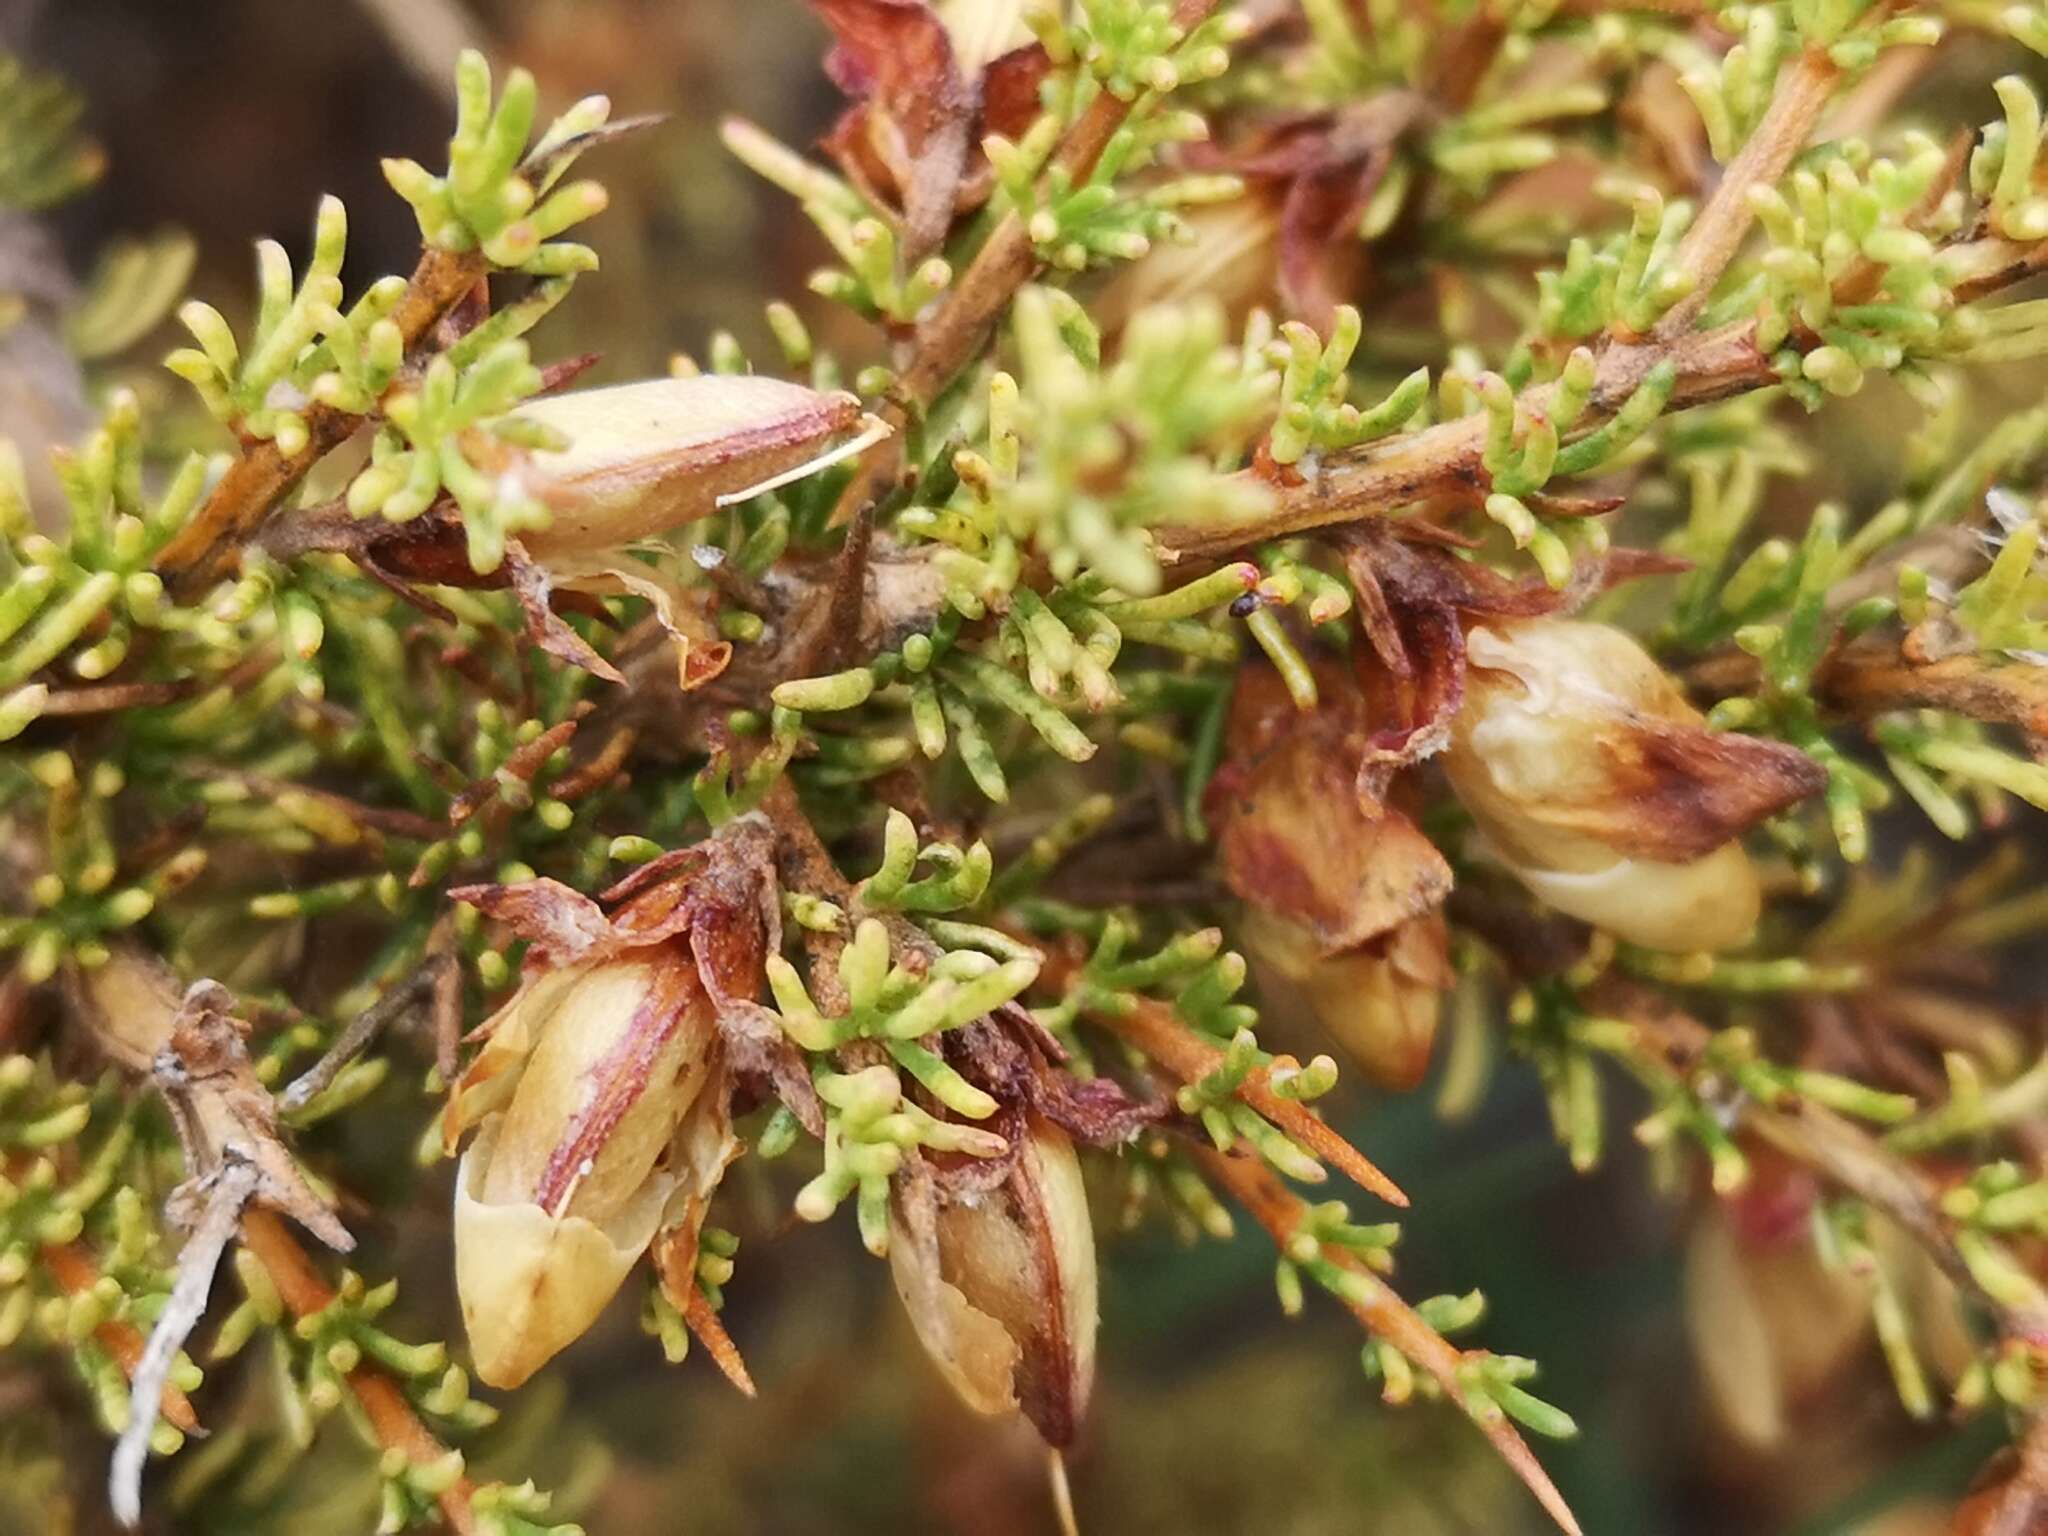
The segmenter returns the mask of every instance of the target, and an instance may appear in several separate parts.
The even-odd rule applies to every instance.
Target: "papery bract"
[[[1411,1087],[1427,1068],[1443,992],[1451,982],[1441,904],[1452,887],[1451,869],[1410,817],[1391,805],[1366,803],[1358,784],[1371,747],[1360,690],[1347,674],[1330,667],[1318,673],[1319,707],[1303,716],[1270,669],[1247,670],[1239,680],[1230,720],[1231,757],[1217,774],[1209,804],[1219,824],[1219,851],[1225,880],[1248,907],[1241,935],[1251,953],[1302,992],[1321,1024],[1374,1079],[1389,1087]]]

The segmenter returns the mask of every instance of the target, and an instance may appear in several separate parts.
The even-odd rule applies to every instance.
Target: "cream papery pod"
[[[1000,1188],[981,1195],[938,1195],[929,1233],[894,1204],[889,1249],[893,1277],[920,1342],[963,1401],[976,1412],[992,1415],[1021,1410],[1053,1446],[1069,1444],[1086,1409],[1093,1382],[1098,1289],[1093,1234],[1078,1159],[1065,1133],[1034,1115],[1010,1177]]]
[[[1559,871],[1509,863],[1514,874],[1539,900],[1556,909],[1646,948],[1683,952],[1726,949],[1741,944],[1753,930],[1761,911],[1761,886],[1749,856],[1739,844],[1729,844],[1687,864],[1625,858],[1594,871]]]
[[[518,417],[560,433],[567,443],[561,450],[534,450],[508,469],[551,511],[550,526],[520,535],[525,549],[536,561],[624,548],[709,516],[726,500],[824,467],[855,450],[862,439],[850,436],[864,420],[859,400],[844,392],[823,392],[790,382],[752,375],[700,375],[657,379],[536,399],[520,406]]]
[[[1645,947],[1683,951],[1721,949],[1742,942],[1754,925],[1762,904],[1759,878],[1737,839],[1749,826],[1819,789],[1825,775],[1806,755],[1781,744],[1709,729],[1675,683],[1634,639],[1609,625],[1544,617],[1476,624],[1469,631],[1466,693],[1442,760],[1452,786],[1505,866],[1547,904]]]
[[[161,960],[127,943],[111,945],[105,962],[93,967],[67,966],[65,973],[65,991],[71,1014],[109,1059],[135,1073],[147,1073],[168,1040],[184,994],[176,976]]]
[[[477,1376],[490,1387],[516,1388],[595,1321],[654,1238],[679,1180],[668,1172],[650,1176],[633,1195],[599,1222],[580,1215],[551,1215],[535,1202],[491,1203],[481,1198],[483,1182],[496,1148],[502,1123],[493,1117],[460,1161],[455,1204],[456,1283]]]
[[[506,478],[548,508],[548,525],[521,534],[523,573],[515,573],[523,603],[532,615],[545,615],[555,588],[603,596],[631,595],[647,600],[675,645],[679,683],[687,691],[720,674],[732,650],[683,578],[639,557],[660,536],[709,516],[726,504],[816,472],[888,434],[886,424],[864,415],[855,396],[752,375],[700,375],[652,380],[537,399],[520,407],[519,418],[559,436],[564,447],[516,451],[484,441],[477,447],[481,465]],[[539,632],[552,653],[616,680],[616,675],[558,622],[541,618]]]
[[[963,76],[973,78],[997,57],[1033,42],[1033,34],[1024,21],[1023,0],[936,0],[934,7],[940,17],[953,47],[956,65]]]

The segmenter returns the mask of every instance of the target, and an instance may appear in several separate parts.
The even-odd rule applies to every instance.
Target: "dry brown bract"
[[[791,1047],[763,1024],[751,1002],[761,989],[764,957],[780,943],[771,831],[757,814],[734,822],[703,844],[652,861],[605,895],[614,911],[550,879],[452,891],[531,942],[527,973],[514,997],[479,1030],[485,1044],[452,1093],[443,1129],[450,1145],[472,1127],[480,1130],[458,1173],[455,1225],[458,1288],[480,1378],[493,1385],[514,1387],[586,1329],[651,1244],[671,1303],[695,1322],[710,1316],[695,1300],[697,1241],[708,1200],[740,1145],[731,1132],[731,1099],[739,1076],[756,1079],[815,1126],[819,1111]]]
[[[972,36],[952,26],[925,0],[813,0],[813,5],[832,30],[837,45],[827,59],[828,72],[854,103],[837,121],[822,146],[876,207],[899,209],[902,255],[912,264],[937,251],[956,215],[982,205],[989,195],[993,177],[978,145],[990,133],[1016,139],[1039,114],[1038,87],[1051,66],[1041,45],[1005,46],[1016,27],[1014,11],[996,35]]]
[[[1246,670],[1239,678],[1227,737],[1237,748],[1211,783],[1224,879],[1248,907],[1244,935],[1255,956],[1302,990],[1321,1023],[1376,1080],[1390,1086],[1412,1086],[1427,1068],[1443,989],[1451,983],[1441,905],[1452,886],[1451,868],[1424,833],[1401,810],[1363,795],[1359,771],[1373,754],[1363,695],[1354,680],[1334,666],[1318,672],[1319,708],[1301,716],[1271,669]]]

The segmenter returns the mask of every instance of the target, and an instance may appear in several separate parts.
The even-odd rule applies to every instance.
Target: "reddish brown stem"
[[[90,1253],[75,1242],[45,1247],[40,1255],[44,1268],[67,1294],[76,1295],[90,1290],[102,1274]],[[125,1321],[111,1320],[94,1329],[94,1337],[131,1380],[148,1344],[145,1335]],[[187,1435],[199,1430],[200,1424],[190,1399],[174,1385],[165,1384],[159,1405],[162,1417]]]
[[[1957,1247],[1954,1222],[1941,1210],[1938,1189],[1925,1173],[1852,1122],[1821,1105],[1789,1096],[1774,1106],[1746,1099],[1740,1113],[1744,1128],[1839,1189],[1886,1215],[1914,1239],[1961,1291],[1975,1299],[2006,1337],[2022,1340],[2037,1348],[2048,1345],[2048,1315],[2014,1309],[1985,1292]],[[1617,984],[1602,996],[1601,1005],[1636,1028],[1644,1050],[1663,1068],[1682,1079],[1690,1077],[1714,1035],[1710,1027],[1640,988]]]
[[[1674,266],[1695,278],[1694,290],[1664,315],[1653,334],[1666,340],[1690,330],[1755,219],[1748,197],[1752,187],[1775,185],[1804,147],[1843,73],[1822,49],[1809,49],[1780,73],[1771,102],[1737,158],[1728,165],[1714,193],[1686,233],[1673,256]]]
[[[1479,413],[1391,437],[1356,452],[1327,459],[1300,485],[1279,489],[1270,505],[1254,517],[1238,523],[1164,527],[1154,531],[1159,550],[1169,559],[1214,555],[1286,534],[1378,515],[1451,493],[1474,497],[1487,485],[1482,459],[1487,418]],[[1584,422],[1588,427],[1613,415],[1659,362],[1670,361],[1677,372],[1670,410],[1721,399],[1778,381],[1769,359],[1756,348],[1754,322],[1740,322],[1683,337],[1667,345],[1612,344],[1602,352]],[[1523,392],[1522,403],[1532,412],[1548,411],[1555,388],[1547,385]],[[1271,489],[1255,469],[1239,472],[1239,479]]]
[[[1389,1177],[1303,1103],[1281,1097],[1271,1087],[1268,1069],[1261,1066],[1250,1071],[1238,1091],[1238,1096],[1302,1146],[1340,1170],[1355,1183],[1396,1207],[1408,1207],[1410,1200]],[[1090,1019],[1124,1038],[1184,1083],[1196,1083],[1223,1065],[1224,1052],[1200,1038],[1179,1019],[1169,1004],[1140,997],[1128,1012],[1091,1014]]]
[[[1581,1529],[1565,1501],[1517,1430],[1502,1416],[1472,1414],[1459,1373],[1466,1357],[1349,1251],[1332,1245],[1319,1245],[1322,1259],[1371,1281],[1345,1303],[1370,1334],[1385,1341],[1429,1374],[1453,1402],[1464,1408],[1561,1529],[1573,1536],[1581,1536]],[[1257,1159],[1198,1146],[1194,1152],[1204,1171],[1256,1219],[1282,1251],[1287,1253],[1308,1212],[1306,1205]]]
[[[900,468],[903,453],[902,430],[914,414],[925,410],[978,351],[1012,297],[1039,269],[1026,221],[1013,212],[998,222],[966,269],[916,328],[896,389],[877,411],[896,431],[863,454],[835,510],[835,522],[846,523]],[[1097,95],[1066,135],[1054,159],[1074,183],[1085,180],[1134,104],[1104,91]],[[1175,21],[1184,30],[1191,29],[1212,11],[1217,0],[1176,0]]]
[[[242,1231],[244,1247],[256,1257],[294,1317],[303,1318],[322,1310],[334,1301],[336,1292],[276,1214],[253,1205],[244,1212]],[[445,1456],[448,1450],[414,1412],[398,1383],[380,1368],[366,1362],[346,1377],[382,1446],[400,1450],[413,1465],[429,1464]],[[478,1529],[472,1505],[475,1484],[464,1475],[437,1497],[448,1527],[460,1536],[470,1536]]]
[[[199,588],[226,571],[235,548],[270,516],[318,461],[351,436],[362,423],[361,416],[316,403],[305,412],[309,440],[297,454],[283,454],[272,440],[250,443],[222,477],[202,505],[156,557],[155,569],[183,592]],[[479,252],[448,252],[432,246],[425,250],[392,317],[409,352],[420,344],[438,321],[488,274],[488,264]]]

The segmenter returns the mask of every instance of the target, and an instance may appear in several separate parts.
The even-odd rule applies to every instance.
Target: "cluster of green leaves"
[[[67,200],[97,180],[105,167],[105,156],[98,146],[78,131],[86,103],[60,78],[33,72],[13,55],[0,54],[0,206],[33,212]]]

